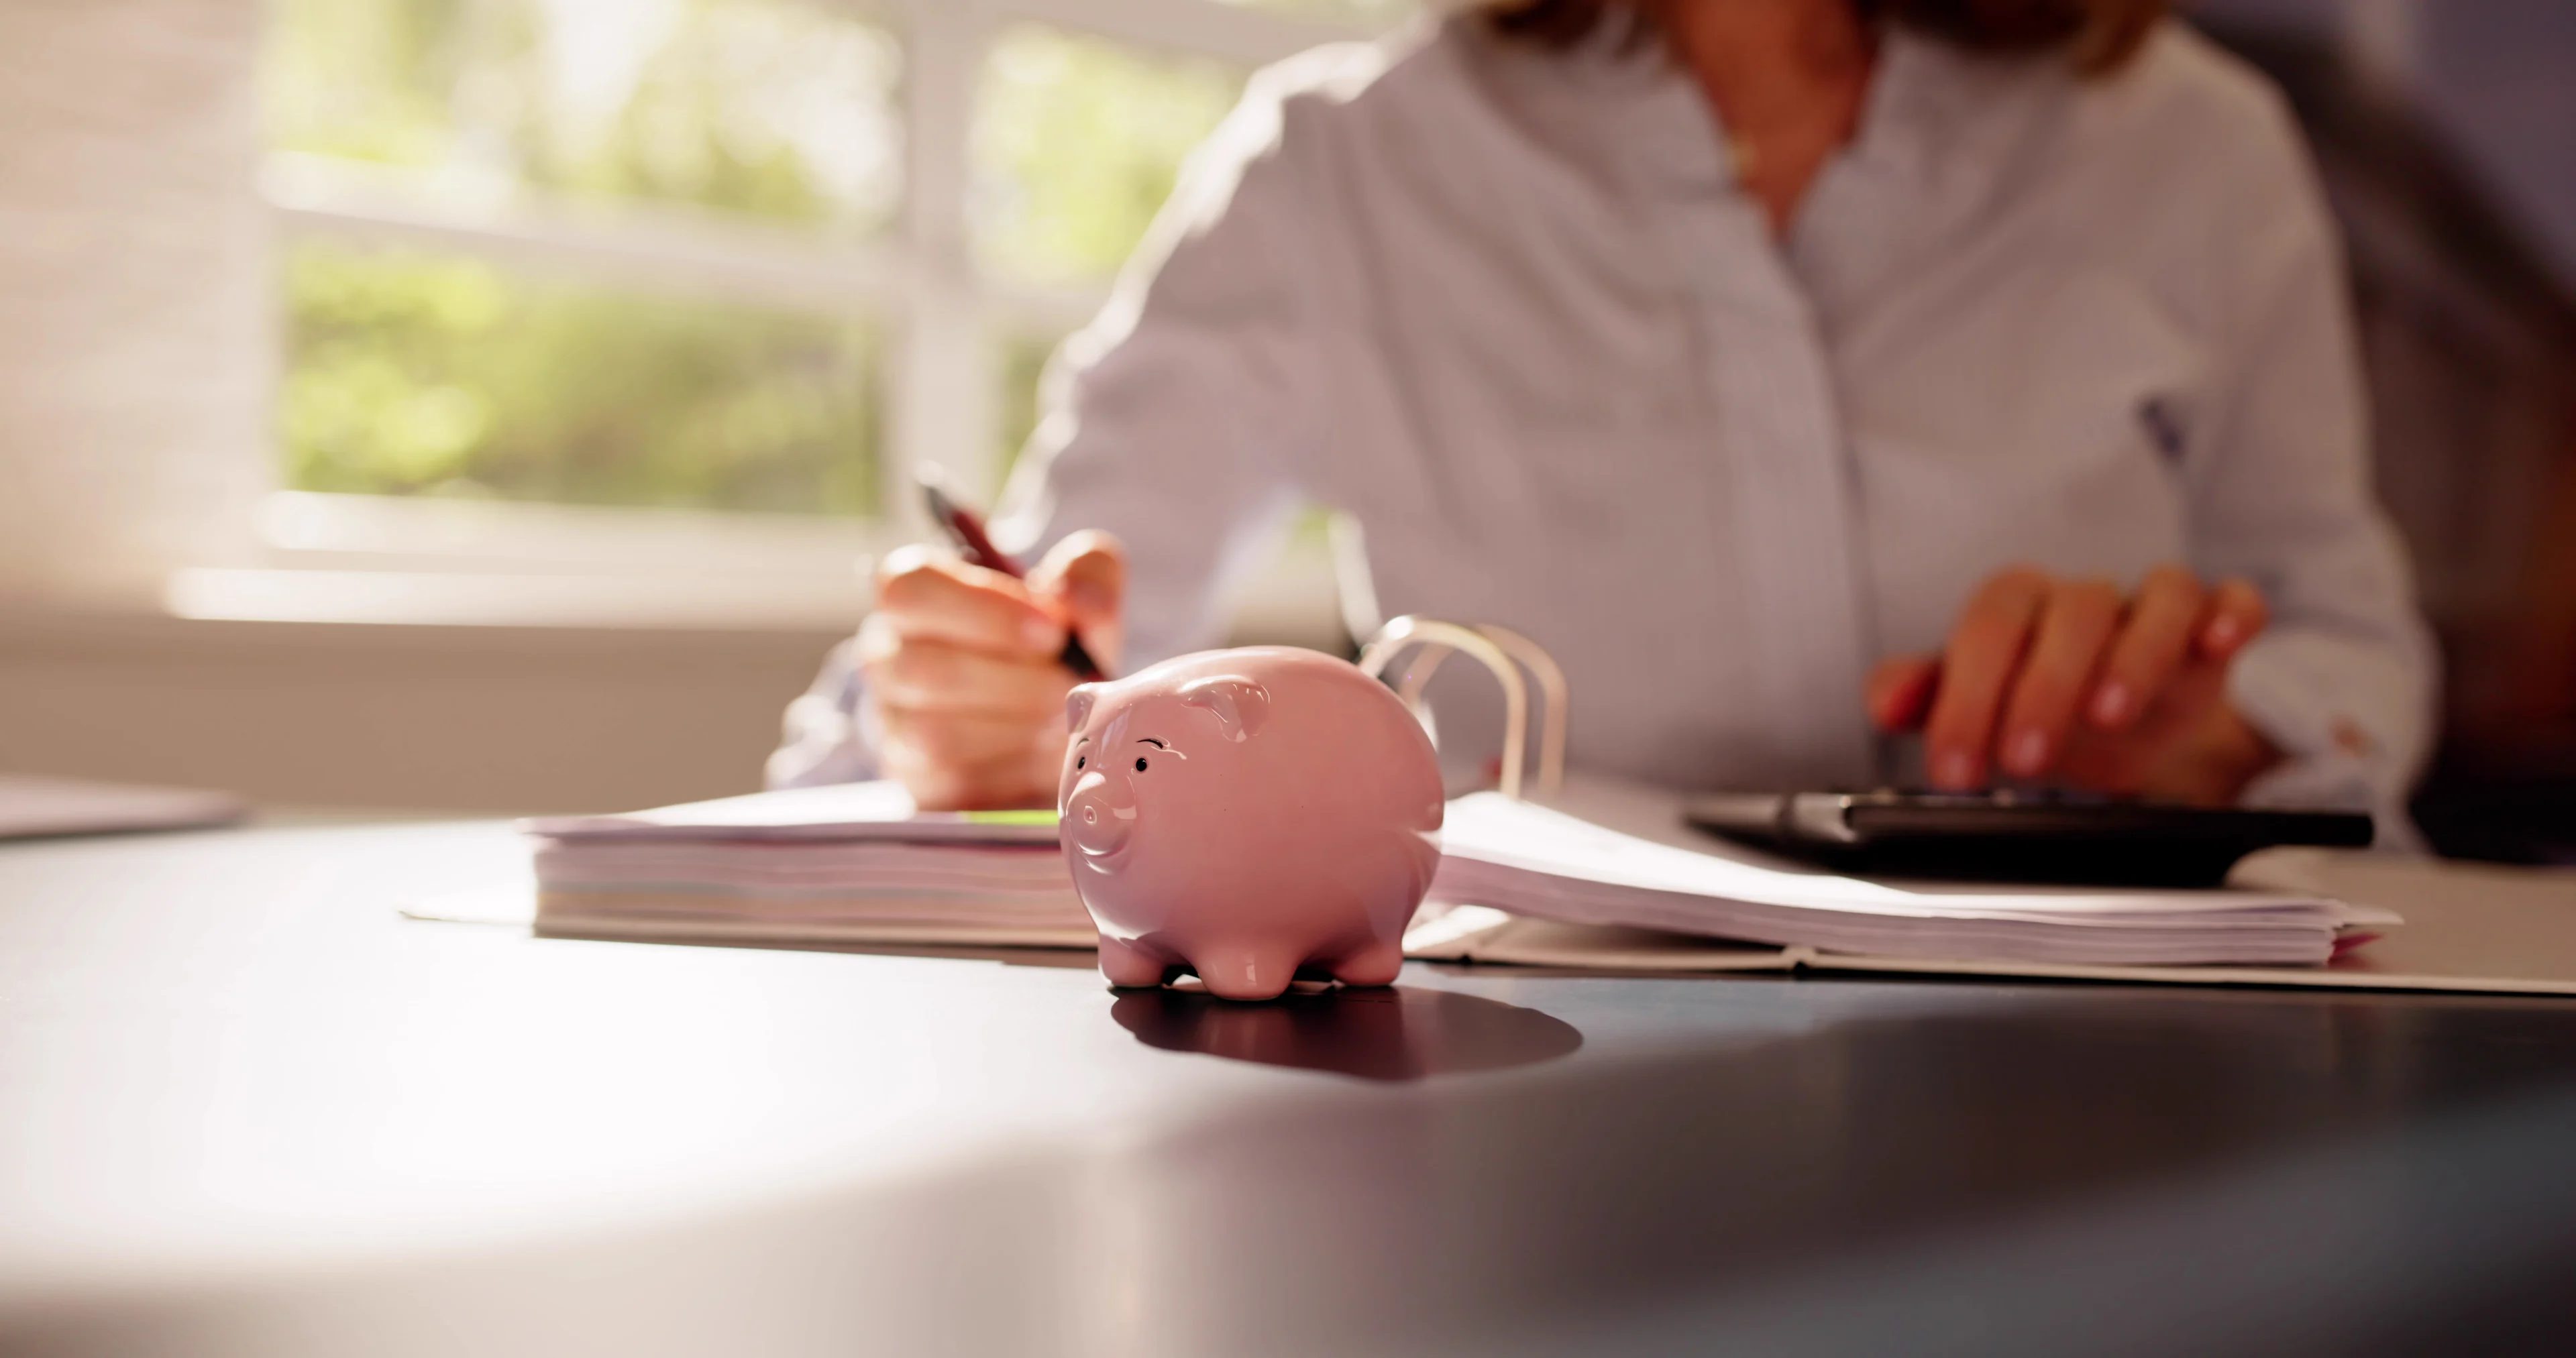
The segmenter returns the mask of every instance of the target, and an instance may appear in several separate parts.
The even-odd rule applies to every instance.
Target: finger
[[[1874,725],[1881,731],[1896,733],[1919,729],[1928,713],[1940,676],[1940,662],[1932,656],[1903,656],[1882,661],[1871,673],[1866,690],[1866,708]]]
[[[2009,680],[2019,667],[2049,587],[2047,576],[2026,567],[2005,571],[1986,582],[1965,609],[1945,648],[1939,690],[1925,728],[1931,778],[1936,787],[1970,789],[1983,783],[1997,716]]]
[[[956,769],[980,769],[1012,763],[1028,766],[1052,762],[1063,741],[1060,723],[1037,723],[1017,715],[1008,716],[971,712],[926,711],[895,706],[880,706],[881,750],[903,749],[929,763]]]
[[[2016,777],[2033,778],[2044,774],[2066,746],[2069,727],[2118,626],[2122,607],[2121,591],[2106,582],[2076,582],[2058,586],[2050,593],[2028,654],[2007,699],[2000,744],[2003,766]]]
[[[1041,659],[1004,659],[938,641],[903,638],[896,646],[886,647],[863,624],[860,643],[861,669],[871,692],[885,709],[948,713],[967,712],[1015,716],[1025,720],[1058,721],[1071,676],[1055,664],[1052,652]]]
[[[2126,729],[2156,700],[2191,649],[2193,631],[2202,614],[2205,596],[2196,578],[2182,568],[2167,566],[2150,573],[2142,583],[2111,650],[2087,711],[2090,722],[2104,732]]]
[[[1051,549],[1029,575],[1028,588],[1041,605],[1053,605],[1062,620],[1069,623],[1104,671],[1114,674],[1123,645],[1123,603],[1127,571],[1124,546],[1114,535],[1098,530],[1087,530],[1071,535]]]
[[[2228,659],[2268,625],[2268,609],[2259,591],[2251,583],[2237,577],[2222,582],[2211,592],[2195,637],[2198,653],[2209,659]]]
[[[1054,655],[1063,646],[1063,624],[1037,603],[1021,581],[925,546],[913,545],[889,553],[879,565],[875,614],[880,614],[907,638],[931,639],[1003,656],[1041,657]]]

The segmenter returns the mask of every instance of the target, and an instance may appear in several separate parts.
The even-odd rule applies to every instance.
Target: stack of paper
[[[1096,937],[1061,858],[1053,812],[920,813],[898,785],[879,782],[765,793],[616,816],[542,819],[523,824],[540,841],[535,858],[540,930],[603,936],[758,941],[1090,946]]]
[[[1577,924],[1614,925],[1876,956],[2117,965],[2247,964],[2315,965],[2331,959],[2344,929],[2396,923],[2395,916],[2320,897],[2231,891],[2129,891],[1891,885],[1809,870],[1710,839],[1689,838],[1677,807],[1628,795],[1576,799],[1583,816],[1481,792],[1450,803],[1443,837],[1444,857],[1432,890],[1434,900]]]
[[[2328,962],[2358,927],[2397,923],[2396,916],[2309,894],[2235,891],[2124,891],[1901,885],[1815,871],[1702,836],[1682,823],[1680,797],[1624,783],[1577,781],[1549,807],[1482,792],[1450,802],[1431,899],[1436,907],[1490,907],[1457,918],[1495,923],[1494,909],[1534,921],[1660,931],[1760,945],[1729,965],[1786,965],[1779,948],[1908,966],[1905,958],[2003,965],[2174,967],[2213,964],[2312,966]],[[768,793],[618,816],[537,820],[538,927],[549,932],[617,937],[827,943],[1089,946],[1096,938],[1058,849],[1052,812],[919,813],[898,785],[871,783]],[[1498,956],[1493,928],[1439,930],[1426,923],[1408,941],[1418,956]]]

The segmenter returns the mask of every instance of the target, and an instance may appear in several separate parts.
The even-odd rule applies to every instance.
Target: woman
[[[1216,641],[1220,591],[1303,501],[1355,516],[1383,611],[1508,624],[1551,649],[1571,678],[1573,763],[1680,786],[1816,787],[1879,781],[1873,732],[1923,732],[1923,777],[1951,789],[2016,778],[2187,801],[2398,806],[2425,742],[2430,663],[2398,548],[2367,487],[2361,396],[2336,241],[2291,119],[2260,79],[2142,0],[1546,0],[1451,19],[1379,45],[1316,51],[1266,72],[1192,167],[1103,316],[1060,355],[1050,416],[1015,479],[997,538],[1045,557],[1026,585],[924,550],[891,555],[852,654],[792,711],[776,782],[892,774],[934,806],[1046,801],[1059,763],[1063,629],[1132,666]]]

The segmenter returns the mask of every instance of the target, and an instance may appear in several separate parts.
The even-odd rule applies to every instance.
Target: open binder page
[[[1856,955],[1740,944],[1644,929],[1568,924],[1473,906],[1426,912],[1406,938],[1408,955],[1425,959],[1639,974],[1687,974],[1802,970],[1855,973],[1906,973],[1997,978],[2029,977],[2135,983],[2280,986],[2576,996],[2576,871],[2457,863],[2362,851],[2280,848],[2257,854],[2241,864],[2231,879],[2245,885],[2324,894],[2404,912],[2408,926],[2363,947],[2344,950],[2323,966],[2178,965],[2136,966]]]
[[[1919,887],[1861,880],[1779,862],[1713,839],[1694,841],[1680,820],[1680,798],[1590,784],[1558,800],[1586,816],[1481,792],[1452,802],[1443,835],[1444,857],[1431,894],[1438,903],[1487,906],[1564,923],[1619,926],[1854,954],[2112,965],[2244,964],[2317,965],[2333,957],[2341,929],[2397,922],[2389,912],[2361,910],[2320,894],[2237,891],[2140,891]]]

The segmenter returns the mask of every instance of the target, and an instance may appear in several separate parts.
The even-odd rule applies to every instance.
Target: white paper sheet
[[[1562,802],[1586,817],[1481,792],[1450,804],[1433,898],[1570,923],[1627,926],[1780,945],[1883,955],[2139,965],[2203,963],[2321,964],[2331,957],[2339,930],[2398,923],[2387,911],[2366,911],[2317,895],[2232,891],[1921,887],[1858,879],[1792,865],[1709,838],[1687,839],[1678,798],[1581,786]]]

